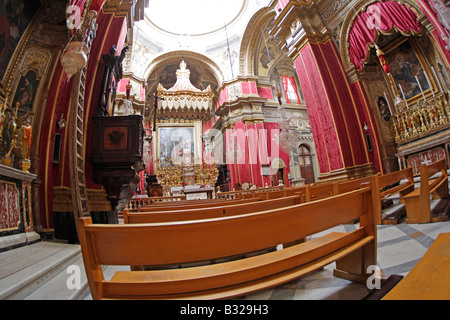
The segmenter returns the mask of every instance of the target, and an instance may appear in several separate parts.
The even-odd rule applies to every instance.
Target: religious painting
[[[386,55],[387,60],[391,69],[391,72],[401,98],[408,100],[422,95],[422,92],[426,92],[427,90],[431,89],[431,85],[428,80],[429,78],[425,73],[425,71],[420,59],[421,53],[415,50],[410,41],[405,41],[387,54]]]
[[[388,103],[385,98],[386,97],[379,96],[377,102],[381,118],[382,118],[387,122],[389,122],[391,118],[391,114],[389,108]]]
[[[269,74],[270,69],[279,56],[276,52],[275,46],[263,42],[262,47],[259,53],[258,62],[258,75],[263,76],[268,76]]]
[[[32,112],[32,109],[35,96],[39,83],[39,80],[36,79],[36,72],[30,69],[25,76],[21,76],[14,96],[13,103],[13,108],[18,108],[18,115],[22,116],[28,112]]]
[[[162,162],[166,162],[171,161],[175,164],[194,164],[194,127],[159,127],[159,157]]]
[[[3,79],[10,61],[19,42],[30,22],[40,6],[40,1],[32,0],[0,0],[0,80]]]

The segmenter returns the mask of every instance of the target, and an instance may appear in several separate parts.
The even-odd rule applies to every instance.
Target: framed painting
[[[20,79],[14,96],[13,103],[13,107],[18,109],[18,115],[22,116],[28,112],[33,112],[33,105],[36,91],[39,85],[39,80],[37,80],[37,76],[35,71],[31,70],[24,75]]]
[[[194,127],[159,127],[158,134],[159,145],[159,149],[158,153],[161,161],[167,161],[172,160],[173,163],[181,163],[181,158],[183,154],[187,157],[192,157],[192,161],[193,163],[194,145]],[[191,151],[189,156],[187,151]]]
[[[422,92],[426,95],[431,93],[432,84],[428,81],[433,77],[429,73],[427,65],[424,57],[420,50],[413,41],[406,39],[386,54],[387,60],[391,69],[391,73],[393,77],[397,91],[400,95],[400,97],[412,102],[414,102],[422,97]]]

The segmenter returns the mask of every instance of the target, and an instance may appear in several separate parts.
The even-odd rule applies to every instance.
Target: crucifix
[[[156,120],[158,105],[158,100],[165,100],[164,98],[158,97],[158,94],[156,90],[155,93],[153,97],[155,99],[154,112],[154,119],[153,128],[153,132],[156,132]]]

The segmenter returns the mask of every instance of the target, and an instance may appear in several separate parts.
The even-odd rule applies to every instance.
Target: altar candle
[[[409,108],[409,106],[406,99],[403,89],[400,83],[399,85],[400,89],[402,93],[403,99],[405,102],[407,108]]]
[[[433,66],[431,67],[434,75],[438,82],[439,86],[441,92],[444,92],[441,82]]]
[[[423,97],[426,102],[426,98],[424,94],[423,90],[419,81],[418,76],[415,77],[418,84]]]
[[[391,105],[387,96],[386,92],[384,92],[385,99],[388,105],[391,116],[395,115],[394,114],[393,110],[392,109]]]
[[[432,92],[433,96],[434,98],[435,96],[435,94],[430,81],[429,80],[429,79],[426,73],[424,72],[425,77],[430,88]]]

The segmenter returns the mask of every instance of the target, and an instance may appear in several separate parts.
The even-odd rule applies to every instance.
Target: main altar
[[[181,61],[180,66],[176,73],[177,80],[173,87],[166,89],[159,83],[157,90],[157,101],[154,111],[154,127],[155,137],[152,143],[153,155],[155,155],[154,170],[158,183],[163,187],[163,196],[171,196],[185,194],[187,199],[204,199],[213,197],[218,174],[216,163],[212,154],[206,154],[203,149],[202,134],[203,122],[210,121],[213,105],[214,92],[208,86],[204,91],[197,88],[190,82],[190,72],[185,61]]]

